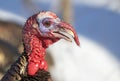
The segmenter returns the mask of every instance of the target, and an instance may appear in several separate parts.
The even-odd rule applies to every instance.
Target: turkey
[[[3,77],[1,80],[2,81],[52,81],[51,78],[50,74],[47,69],[48,69],[47,63],[45,59],[46,51],[46,50],[48,47],[56,42],[61,39],[64,39],[70,42],[72,42],[74,38],[74,40],[78,46],[80,45],[77,34],[76,33],[72,26],[61,20],[52,12],[48,11],[42,11],[30,17],[26,22],[22,32],[22,38],[24,47],[24,51],[18,59],[11,67]]]

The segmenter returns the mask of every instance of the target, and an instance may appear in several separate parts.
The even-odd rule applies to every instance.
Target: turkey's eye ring
[[[49,28],[51,26],[52,22],[52,20],[50,19],[46,19],[42,21],[42,24],[47,28]]]
[[[48,28],[49,27],[51,26],[51,21],[47,21],[43,23],[44,26]]]

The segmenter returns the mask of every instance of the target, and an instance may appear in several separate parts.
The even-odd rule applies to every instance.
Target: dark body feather
[[[40,70],[33,76],[27,75],[26,71],[27,59],[27,54],[25,53],[23,53],[19,58],[11,67],[4,76],[1,80],[2,81],[52,81],[51,78],[50,73],[49,72],[44,70]]]

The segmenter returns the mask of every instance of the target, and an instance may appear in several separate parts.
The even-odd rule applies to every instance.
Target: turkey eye
[[[52,22],[50,21],[47,21],[43,22],[43,25],[48,28],[49,27],[50,27]]]

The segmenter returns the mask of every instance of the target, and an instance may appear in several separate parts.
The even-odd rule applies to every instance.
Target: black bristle
[[[51,78],[50,73],[48,71],[42,70],[40,70],[33,76],[28,75],[21,78],[23,79],[20,81],[52,81]]]

